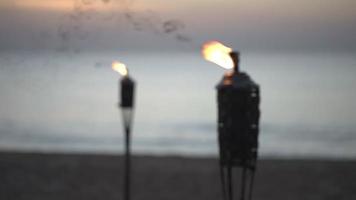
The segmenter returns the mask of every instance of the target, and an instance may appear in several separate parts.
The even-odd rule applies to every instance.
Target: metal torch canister
[[[131,108],[133,107],[134,99],[134,81],[128,76],[126,76],[122,78],[121,83],[121,89],[120,94],[121,94],[119,98],[121,98],[120,105],[123,108]]]
[[[256,165],[258,143],[259,123],[259,118],[260,114],[259,107],[260,100],[259,89],[259,85],[252,80],[247,73],[239,72],[239,52],[232,52],[231,55],[235,66],[233,72],[225,74],[222,80],[216,87],[218,92],[217,98],[218,102],[218,136],[220,156],[220,164],[223,166],[238,166],[253,170],[255,169]]]

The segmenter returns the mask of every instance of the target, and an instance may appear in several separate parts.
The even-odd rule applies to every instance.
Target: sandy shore
[[[0,153],[0,200],[7,200],[100,200],[122,200],[122,173],[123,160],[121,156],[99,155],[80,155],[13,153]],[[332,200],[351,199],[356,199],[356,161],[286,160],[260,160],[256,179],[254,200],[311,200],[328,199]],[[216,159],[212,158],[153,157],[149,156],[136,156],[134,159],[132,200],[217,200],[222,199],[221,194],[217,163]]]

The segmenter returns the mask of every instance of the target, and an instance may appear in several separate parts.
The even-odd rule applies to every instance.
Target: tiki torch
[[[130,179],[131,171],[130,173],[131,165],[131,155],[130,148],[131,140],[130,142],[131,127],[133,115],[134,99],[134,94],[135,84],[133,80],[129,76],[128,70],[124,64],[119,62],[113,62],[112,69],[122,75],[122,78],[119,83],[119,98],[120,100],[119,107],[121,107],[123,118],[125,134],[125,169],[123,189],[124,195],[124,200],[130,200]]]
[[[216,41],[212,41],[203,45],[202,53],[207,60],[219,65],[229,70],[223,77],[216,87],[217,91],[218,109],[218,138],[219,146],[220,168],[221,181],[224,199],[233,200],[233,192],[232,171],[233,167],[237,168],[241,168],[240,199],[243,200],[247,195],[250,200],[252,197],[252,191],[254,175],[256,166],[258,142],[259,122],[260,113],[259,108],[260,97],[259,96],[259,86],[252,80],[248,74],[244,72],[240,72],[239,65],[239,52],[233,50]]]

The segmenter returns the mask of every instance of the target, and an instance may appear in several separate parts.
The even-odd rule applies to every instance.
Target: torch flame
[[[112,63],[112,69],[117,72],[123,76],[127,76],[128,75],[128,71],[126,66],[124,65],[126,64],[124,64],[116,61]]]
[[[202,48],[202,53],[205,59],[218,65],[226,69],[232,69],[234,66],[233,60],[229,54],[230,53],[232,52],[232,49],[228,47],[217,41],[212,41],[205,43]]]

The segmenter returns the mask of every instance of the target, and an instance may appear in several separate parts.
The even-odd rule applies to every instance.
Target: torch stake
[[[246,173],[246,169],[244,166],[242,170],[241,183],[241,200],[244,200],[245,194],[245,187]]]
[[[223,166],[221,164],[220,167],[220,173],[221,183],[223,196],[223,200],[227,200],[226,188],[225,177],[225,170]]]
[[[125,128],[125,167],[124,184],[124,199],[126,200],[130,200],[130,181],[131,171],[130,173],[131,165],[131,160],[130,143],[130,130],[129,128]]]
[[[252,200],[252,194],[254,182],[254,175],[255,175],[254,171],[251,171],[250,180],[249,190],[249,194],[247,195],[249,195],[248,199],[251,200]]]
[[[232,166],[230,165],[227,167],[228,171],[228,188],[229,196],[229,200],[233,200],[233,192],[232,187],[233,189],[232,174]]]

